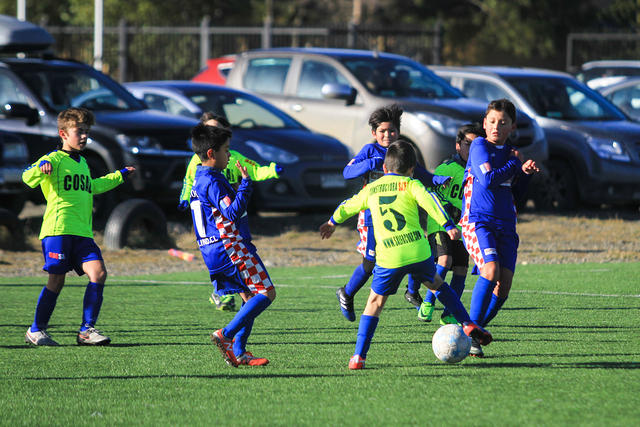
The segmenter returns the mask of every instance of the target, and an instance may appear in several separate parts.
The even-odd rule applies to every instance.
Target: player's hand
[[[521,153],[516,149],[512,149],[511,152],[511,156],[517,157],[522,163],[524,160],[524,159]]]
[[[458,228],[453,228],[449,230],[448,229],[447,233],[453,242],[454,241],[460,239],[461,236],[459,231]]]
[[[189,207],[189,201],[187,200],[181,200],[178,205],[177,208],[178,210],[182,212],[186,211]]]
[[[321,239],[329,239],[334,232],[336,228],[335,224],[334,224],[329,221],[327,221],[321,225],[319,229],[321,237]]]
[[[540,170],[535,161],[530,159],[523,163],[522,168],[523,172],[528,175],[539,172]]]
[[[131,166],[126,166],[125,169],[127,169],[129,175],[133,174],[136,170],[136,168]]]
[[[42,173],[49,175],[52,173],[52,166],[50,162],[46,160],[42,160],[39,165],[39,167]]]
[[[249,175],[245,166],[242,166],[240,162],[238,161],[236,161],[235,165],[240,172],[242,176],[243,179],[248,179],[249,177]]]

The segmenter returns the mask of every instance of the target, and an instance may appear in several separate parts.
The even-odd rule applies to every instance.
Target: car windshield
[[[392,58],[359,58],[345,57],[340,60],[372,94],[385,97],[422,98],[459,98],[463,95],[425,67],[415,62],[411,61]]]
[[[508,82],[527,100],[539,116],[568,121],[593,120],[607,121],[614,120],[623,120],[624,116],[613,106],[602,97],[584,88],[579,84],[571,79],[565,78],[551,78],[527,76],[528,77],[504,77]]]
[[[59,112],[70,107],[83,107],[94,111],[109,110],[125,111],[142,109],[143,107],[139,102],[116,84],[98,73],[94,73],[90,70],[78,69],[71,70],[67,69],[41,69],[33,68],[21,70],[23,79],[33,92],[54,111]]]
[[[278,129],[291,128],[300,129],[304,127],[299,123],[276,108],[266,103],[255,97],[249,95],[225,92],[191,91],[184,94],[204,111],[210,111],[225,116],[233,127],[250,128],[263,128]]]

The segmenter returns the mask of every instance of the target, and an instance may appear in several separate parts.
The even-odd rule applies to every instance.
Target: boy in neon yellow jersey
[[[49,273],[47,284],[42,290],[38,300],[33,323],[26,333],[25,340],[29,344],[51,346],[59,345],[45,331],[56,304],[57,298],[62,289],[67,271],[75,270],[79,276],[86,273],[89,279],[83,302],[83,318],[76,342],[81,345],[107,345],[111,339],[103,335],[95,327],[103,299],[103,291],[107,273],[100,250],[93,240],[92,222],[93,196],[110,190],[121,184],[130,172],[136,171],[132,166],[92,180],[87,162],[79,153],[86,147],[89,129],[94,123],[94,115],[84,108],[70,108],[58,114],[58,132],[62,142],[61,148],[43,156],[23,172],[23,181],[32,188],[39,185],[47,202],[40,235],[45,263],[43,269]]]
[[[242,175],[235,166],[236,162],[240,163],[242,167],[246,168],[249,178],[253,181],[261,181],[279,177],[283,169],[272,161],[269,166],[263,166],[233,150],[229,150],[229,166],[224,169],[223,173],[231,185],[236,189],[242,179]],[[194,183],[197,168],[202,162],[198,155],[194,154],[189,163],[183,181],[183,187],[181,192],[178,210],[183,211],[188,210],[190,194]],[[209,301],[219,310],[231,311],[235,310],[235,300],[233,294],[218,296],[215,291],[210,294]],[[200,117],[200,122],[208,126],[221,127],[227,129],[231,127],[230,122],[224,117],[210,112],[206,112]]]
[[[454,291],[437,276],[427,240],[421,227],[417,206],[421,207],[441,225],[445,228],[452,239],[459,239],[460,233],[444,210],[436,195],[427,191],[420,181],[411,178],[417,161],[413,147],[407,141],[399,140],[389,145],[383,165],[384,176],[362,189],[358,194],[342,203],[336,210],[329,221],[320,226],[321,238],[329,238],[335,230],[336,225],[357,214],[364,209],[370,209],[374,226],[374,233],[376,240],[376,264],[374,268],[370,295],[360,321],[355,351],[349,362],[349,369],[363,369],[369,347],[379,320],[379,316],[389,295],[395,294],[402,279],[409,274],[435,292],[438,298],[454,315],[462,325],[466,334],[486,344],[492,341],[491,335],[471,322],[468,314]]]

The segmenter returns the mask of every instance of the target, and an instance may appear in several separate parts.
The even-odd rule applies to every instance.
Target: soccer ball
[[[463,328],[455,324],[448,324],[439,328],[434,334],[432,340],[432,345],[433,351],[437,358],[443,362],[448,363],[457,363],[467,357],[469,353],[471,345],[471,338],[464,334]]]

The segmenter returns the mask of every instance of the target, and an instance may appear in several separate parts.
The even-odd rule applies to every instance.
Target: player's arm
[[[235,166],[241,173],[242,179],[238,189],[234,196],[233,194],[228,192],[227,188],[220,185],[216,185],[216,181],[208,187],[208,199],[215,202],[215,204],[225,217],[235,223],[239,218],[243,216],[246,211],[250,198],[252,190],[251,181],[246,168],[242,167],[239,162],[235,162]]]
[[[425,187],[418,181],[412,180],[409,185],[409,189],[418,203],[427,213],[432,218],[447,231],[452,240],[456,240],[460,237],[459,232],[455,224],[451,218],[447,213],[439,198],[435,193],[427,191]]]
[[[514,177],[518,172],[522,165],[521,161],[515,156],[510,156],[504,165],[498,168],[492,168],[490,161],[490,156],[483,143],[477,143],[471,145],[469,157],[469,162],[473,174],[483,187],[489,187],[494,188]]]
[[[135,167],[127,166],[122,169],[97,178],[92,179],[92,190],[94,195],[100,194],[109,191],[114,188],[123,183],[127,177],[135,171]]]
[[[415,168],[413,177],[421,182],[425,187],[440,186],[446,187],[451,180],[451,176],[445,176],[441,175],[433,174],[428,171],[422,166],[418,164]]]
[[[384,158],[378,155],[371,157],[366,145],[345,167],[343,171],[343,177],[346,179],[351,179],[363,176],[370,171],[377,170],[382,170],[382,165],[384,161]]]
[[[194,154],[191,158],[186,170],[186,172],[183,181],[183,185],[179,199],[182,205],[183,201],[189,202],[191,189],[193,185],[198,164],[201,164],[201,160],[197,154]]]
[[[368,208],[368,204],[367,189],[365,188],[352,197],[342,202],[336,209],[329,220],[321,225],[319,230],[322,239],[327,239],[332,235],[335,230],[336,225],[345,221],[349,218]]]
[[[278,170],[283,171],[275,162],[271,162],[268,166],[263,166],[235,151],[232,151],[229,166],[235,168],[235,160],[239,161],[241,165],[247,169],[248,174],[252,181],[262,181],[275,178],[279,178]]]
[[[37,186],[51,174],[53,170],[52,159],[47,155],[40,158],[35,162],[25,169],[22,174],[22,179],[29,187],[34,188]]]

